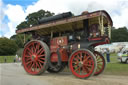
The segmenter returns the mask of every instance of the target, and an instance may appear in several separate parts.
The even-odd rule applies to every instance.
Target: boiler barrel
[[[72,17],[72,13],[71,12],[68,12],[60,14],[54,16],[46,17],[39,20],[39,24],[45,23],[53,21],[62,19]]]

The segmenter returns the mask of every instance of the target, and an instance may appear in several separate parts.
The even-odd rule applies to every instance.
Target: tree
[[[115,29],[114,27],[112,30],[112,42],[127,42],[128,40],[128,29],[126,27],[122,27],[122,28]]]
[[[18,26],[17,24],[17,29],[20,29],[29,27],[29,25],[27,21],[25,21],[21,22]]]
[[[44,17],[54,16],[53,15],[55,14],[50,12],[51,11],[39,10],[40,11],[29,14],[26,18],[26,21],[21,22],[19,25],[18,24],[16,28],[19,29],[27,28],[28,27],[38,25],[39,18],[40,19]]]
[[[17,44],[15,43],[16,42],[7,38],[0,38],[0,55],[14,55],[16,52],[18,48]]]
[[[25,43],[29,41],[30,41],[30,40],[32,36],[30,34],[26,34],[25,37],[25,42],[24,39],[24,34],[16,34],[18,35],[14,35],[9,38],[12,40],[14,40],[19,48],[23,48]]]
[[[41,18],[46,17],[52,16],[55,14],[50,12],[51,11],[40,10],[38,11],[30,14],[24,19],[26,20],[22,22],[18,25],[17,26],[16,28],[19,30],[19,29],[28,28],[28,27],[38,25],[38,22]],[[23,48],[25,43],[24,42],[24,34],[16,34],[18,35],[13,35],[10,39],[15,41],[19,48]],[[25,42],[28,42],[31,38],[32,36],[29,34],[28,33],[25,37],[25,39],[26,37]]]

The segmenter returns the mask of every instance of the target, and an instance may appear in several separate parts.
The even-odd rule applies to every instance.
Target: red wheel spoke
[[[38,55],[39,59],[41,57],[45,57],[45,54],[41,55]]]
[[[26,62],[31,61],[31,58],[26,58]]]
[[[87,66],[86,69],[88,74],[90,71],[90,70]]]
[[[79,56],[77,54],[77,59],[81,60],[80,59]]]
[[[45,60],[45,58],[41,58],[41,57],[38,59]]]
[[[82,57],[80,57],[80,61],[82,61]]]
[[[86,73],[86,69],[85,71],[84,67],[82,67],[82,74]]]
[[[38,54],[43,50],[44,50],[42,47],[41,49],[37,51],[37,55]]]
[[[29,65],[28,64],[32,63],[32,61],[29,61],[25,64]]]
[[[27,49],[32,55],[32,50],[31,52],[30,48],[27,48]]]
[[[33,68],[35,64],[34,65],[34,61],[31,67],[31,70]]]
[[[79,63],[78,59],[76,58],[73,59],[76,60],[72,63]]]
[[[38,61],[41,63],[45,63],[39,59]]]
[[[86,64],[83,65],[85,66],[92,67],[92,65]]]
[[[31,48],[32,54],[34,54],[33,47],[32,45]]]
[[[36,63],[37,66],[40,70],[40,67],[37,61]]]
[[[81,62],[82,60],[82,52],[81,51],[79,58]]]
[[[35,61],[35,66],[34,71],[37,72],[37,63]]]
[[[37,43],[36,46],[35,50],[37,51],[35,51],[36,53],[39,49],[39,43]]]
[[[40,68],[42,68],[42,64],[39,62],[38,62],[40,66]]]
[[[31,58],[31,56],[24,55],[26,56],[24,57]]]
[[[35,64],[34,62],[33,68],[33,72],[35,72]]]
[[[32,63],[28,65],[28,69],[31,69]]]
[[[29,52],[26,52],[30,55],[29,56],[33,55]]]
[[[89,73],[89,71],[84,65],[83,67],[84,71],[87,73]]]
[[[36,48],[33,42],[33,53],[36,53]]]
[[[82,73],[89,73],[87,71],[83,66],[82,69]]]
[[[76,71],[74,72],[79,71],[80,67],[77,68],[73,71]]]
[[[83,62],[87,62],[90,57],[86,57]]]
[[[40,53],[39,55],[40,55],[44,52],[44,48]]]
[[[83,63],[88,64],[86,63],[91,64],[92,64],[92,60],[89,60]]]

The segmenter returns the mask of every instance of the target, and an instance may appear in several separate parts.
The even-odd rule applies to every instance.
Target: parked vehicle
[[[121,49],[123,50],[119,53],[118,54],[119,58],[118,56],[118,60],[122,63],[127,63],[128,65],[128,49]]]

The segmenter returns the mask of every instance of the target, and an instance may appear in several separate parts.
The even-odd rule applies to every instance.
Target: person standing
[[[16,53],[16,63],[18,60],[18,55]]]
[[[20,63],[21,61],[21,57],[20,56],[18,60],[19,60]]]
[[[110,52],[108,48],[106,50],[106,56],[107,62],[110,62]]]

